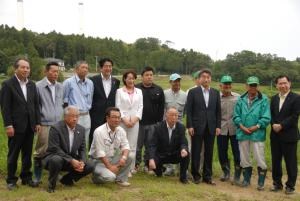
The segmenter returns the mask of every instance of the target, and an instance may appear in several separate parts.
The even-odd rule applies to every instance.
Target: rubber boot
[[[35,182],[36,182],[40,183],[41,181],[42,171],[43,167],[42,166],[42,162],[41,158],[39,158],[35,157],[34,160],[34,169],[33,173],[34,171]]]
[[[235,165],[234,178],[232,184],[235,185],[240,185],[241,184],[240,179],[241,174],[242,170],[243,169],[239,166],[241,165]]]
[[[223,176],[219,179],[223,182],[228,181],[230,178],[230,167],[228,163],[225,163],[221,165],[222,171],[223,169]]]
[[[252,167],[245,167],[247,168],[243,168],[243,176],[244,178],[242,184],[241,182],[241,187],[246,187],[250,185],[250,182],[252,174]]]
[[[258,191],[264,190],[264,184],[267,172],[267,169],[263,170],[263,169],[259,167],[257,168],[258,172],[258,183],[257,190],[260,190]]]

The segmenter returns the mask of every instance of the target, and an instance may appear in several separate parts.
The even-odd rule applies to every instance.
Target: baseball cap
[[[255,76],[251,76],[247,79],[247,83],[248,85],[253,84],[258,84],[259,86],[259,79]]]
[[[174,81],[178,79],[181,79],[181,76],[179,74],[175,73],[171,74],[169,79],[170,81]]]
[[[228,75],[224,75],[224,77],[223,75],[220,81],[222,83],[232,83],[232,77]]]

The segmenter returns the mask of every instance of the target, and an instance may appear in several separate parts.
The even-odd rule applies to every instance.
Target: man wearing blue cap
[[[259,80],[256,76],[252,76],[247,79],[246,89],[247,87],[247,92],[241,96],[238,100],[236,105],[234,109],[234,113],[233,120],[237,128],[236,137],[239,142],[239,146],[241,162],[240,164],[243,169],[243,175],[244,179],[240,186],[245,187],[250,186],[250,182],[252,173],[252,166],[250,158],[250,148],[252,148],[254,157],[257,163],[258,177],[258,185],[257,190],[264,190],[264,183],[267,171],[267,166],[265,160],[265,156],[264,149],[266,137],[266,129],[269,124],[271,119],[270,110],[269,104],[267,96],[263,94],[258,90]]]
[[[240,155],[239,151],[238,142],[235,135],[236,131],[235,125],[234,125],[232,120],[233,116],[233,110],[236,103],[240,95],[232,91],[232,78],[228,75],[224,75],[220,81],[220,88],[221,110],[221,133],[217,136],[217,140],[219,160],[223,172],[223,176],[219,179],[222,181],[228,181],[230,178],[230,162],[228,158],[228,144],[229,140],[230,140],[234,161],[235,172],[234,173],[234,179],[233,183],[238,185],[240,178],[241,171],[240,162]]]
[[[165,102],[165,113],[168,107],[174,107],[177,109],[178,113],[178,121],[182,123],[182,119],[184,114],[186,100],[187,94],[186,96],[186,92],[182,91],[180,87],[181,76],[179,74],[175,73],[174,73],[170,75],[169,80],[171,87],[171,88],[164,90]],[[170,176],[175,174],[174,168],[172,164],[168,164],[170,165],[167,165],[167,169],[164,174],[167,176]]]

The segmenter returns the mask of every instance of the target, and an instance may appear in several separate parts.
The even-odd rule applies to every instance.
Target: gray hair
[[[78,61],[77,61],[75,65],[75,69],[77,69],[80,65],[84,64],[88,64],[86,61],[82,60]]]
[[[166,110],[167,113],[170,109],[175,109],[178,113],[178,109],[174,106],[168,106]]]
[[[79,108],[73,105],[69,105],[71,106],[66,106],[68,107],[64,108],[64,116],[68,115],[70,111],[71,110],[75,110],[79,115]]]

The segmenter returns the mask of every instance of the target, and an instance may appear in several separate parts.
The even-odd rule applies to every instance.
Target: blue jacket
[[[265,141],[266,137],[266,128],[269,124],[271,120],[270,109],[268,98],[264,95],[259,92],[257,97],[253,100],[251,107],[248,107],[248,93],[243,94],[238,100],[234,109],[233,121],[237,127],[236,136],[239,141],[247,140],[256,141]],[[241,124],[248,128],[252,126],[259,125],[260,128],[251,134],[245,134],[239,127],[240,123]]]

